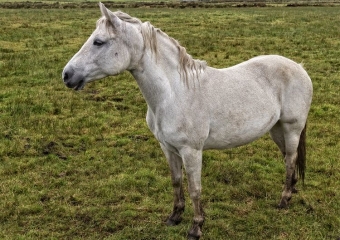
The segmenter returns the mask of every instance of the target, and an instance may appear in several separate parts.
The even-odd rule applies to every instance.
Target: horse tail
[[[306,166],[306,130],[307,124],[306,124],[300,135],[299,146],[298,144],[297,154],[296,167],[299,177],[302,181],[303,185],[304,183],[305,174]]]

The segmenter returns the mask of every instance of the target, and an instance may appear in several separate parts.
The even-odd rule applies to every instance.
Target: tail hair
[[[297,156],[296,165],[296,169],[300,179],[302,180],[303,186],[304,184],[305,175],[306,167],[306,133],[307,123],[301,133],[298,147],[297,152],[298,152]]]

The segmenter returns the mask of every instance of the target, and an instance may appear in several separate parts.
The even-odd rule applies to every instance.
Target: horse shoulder
[[[158,106],[155,112],[150,108],[148,108],[147,117],[147,123],[149,128],[157,139],[160,142],[164,145],[168,145],[169,147],[178,148],[182,146],[190,146],[197,149],[202,148],[209,131],[209,123],[208,112],[203,110],[204,106],[200,105],[196,98],[192,96],[192,100],[178,97],[172,99],[163,104]]]

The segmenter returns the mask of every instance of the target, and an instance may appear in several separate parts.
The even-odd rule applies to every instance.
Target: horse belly
[[[204,144],[204,149],[225,149],[232,148],[243,145],[247,144],[259,138],[268,132],[275,124],[279,119],[280,112],[273,111],[271,114],[260,113],[253,117],[246,118],[243,121],[241,117],[238,121],[230,121],[230,117],[227,117],[211,124],[209,134]]]

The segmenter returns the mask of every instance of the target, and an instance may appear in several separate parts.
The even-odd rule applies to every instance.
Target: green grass
[[[192,218],[192,211],[189,199],[182,224],[175,227],[166,227],[162,222],[172,210],[172,190],[168,167],[157,142],[148,129],[145,122],[146,105],[131,75],[127,73],[88,84],[83,92],[75,92],[62,85],[61,74],[63,67],[76,52],[94,29],[96,20],[100,17],[99,9],[40,9],[20,9],[14,10],[0,9],[0,121],[0,239],[184,239]],[[340,236],[340,198],[339,127],[340,103],[340,7],[312,7],[308,8],[179,9],[123,9],[128,13],[154,25],[180,41],[194,57],[206,60],[213,67],[227,67],[261,54],[281,54],[303,64],[313,80],[314,96],[308,124],[308,156],[305,188],[298,184],[301,191],[292,199],[289,210],[279,210],[274,207],[279,201],[284,179],[284,164],[276,147],[268,135],[249,145],[226,151],[208,151],[204,153],[203,184],[203,201],[206,213],[206,221],[204,227],[204,239],[335,239]]]

